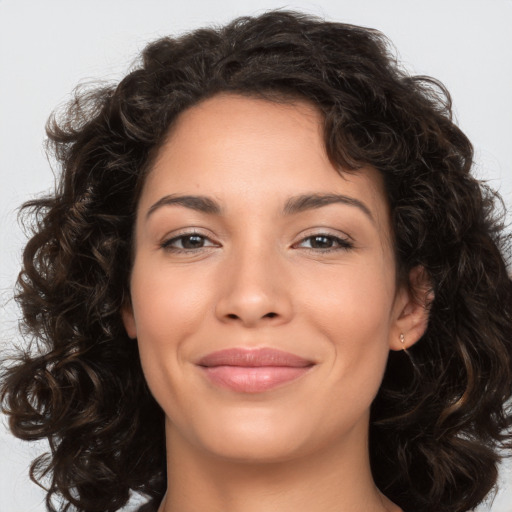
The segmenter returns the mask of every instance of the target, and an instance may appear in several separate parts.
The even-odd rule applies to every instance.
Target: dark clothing
[[[160,500],[153,500],[141,506],[137,509],[137,512],[157,512],[160,504]]]

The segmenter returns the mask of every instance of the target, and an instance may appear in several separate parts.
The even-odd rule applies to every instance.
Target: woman
[[[62,165],[62,179],[54,195],[24,205],[38,220],[25,250],[18,295],[28,332],[39,345],[5,373],[1,394],[14,434],[24,439],[49,438],[52,452],[32,465],[33,478],[49,478],[47,509],[57,510],[54,498],[64,497],[63,510],[116,511],[126,503],[131,489],[151,498],[144,510],[163,512],[262,510],[460,512],[474,508],[495,485],[500,448],[510,448],[510,412],[504,407],[512,392],[512,287],[504,259],[508,241],[495,215],[495,195],[471,177],[472,146],[451,120],[449,93],[436,80],[404,74],[388,54],[386,39],[376,31],[279,11],[252,18],[241,18],[222,28],[198,30],[177,39],[165,38],[146,47],[141,64],[115,87],[80,92],[64,117],[48,123],[49,142]]]

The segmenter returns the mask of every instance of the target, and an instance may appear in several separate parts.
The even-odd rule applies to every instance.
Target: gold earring
[[[405,335],[402,333],[401,332],[399,336],[400,342],[402,345],[403,350],[406,350],[405,343]]]

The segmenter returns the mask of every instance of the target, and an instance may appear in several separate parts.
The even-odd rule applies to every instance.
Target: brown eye
[[[335,242],[334,241],[331,237],[323,236],[315,236],[311,238],[311,244],[312,248],[316,248],[320,249],[331,248]]]
[[[202,247],[204,244],[204,237],[197,235],[189,235],[181,237],[181,243],[184,249],[194,249]]]
[[[353,248],[353,244],[348,240],[326,234],[317,234],[305,238],[298,244],[304,248],[321,252],[327,252],[337,250],[347,250]],[[310,246],[304,245],[306,243]]]
[[[211,247],[216,245],[207,237],[196,233],[186,233],[163,242],[160,246],[166,250],[176,252],[193,251],[207,247]]]

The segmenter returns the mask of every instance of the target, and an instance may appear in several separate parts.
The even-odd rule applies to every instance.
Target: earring
[[[405,343],[405,335],[402,333],[400,333],[399,338],[400,342],[402,345],[403,350],[406,350]]]

